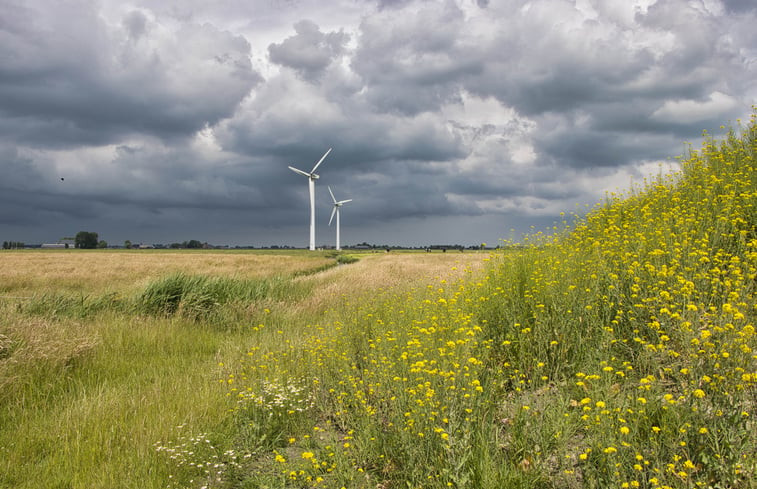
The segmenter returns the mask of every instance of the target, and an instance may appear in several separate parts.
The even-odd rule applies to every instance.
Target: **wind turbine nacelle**
[[[314,180],[316,180],[320,178],[319,175],[316,174],[312,174],[311,172],[310,178]]]

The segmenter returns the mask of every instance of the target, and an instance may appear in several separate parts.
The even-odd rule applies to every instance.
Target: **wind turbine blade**
[[[337,208],[335,205],[333,208],[329,222],[328,226],[329,225],[330,226],[336,212],[337,212]]]
[[[288,168],[296,173],[300,174],[307,177],[310,177],[310,174],[298,169],[291,166],[288,167]]]
[[[327,186],[329,192],[331,196],[334,203],[336,204],[337,202],[331,189],[330,190],[330,186]]]
[[[337,202],[335,204],[342,205],[346,203],[350,202],[354,199],[346,199],[348,200],[344,200]]]
[[[330,147],[318,162],[313,168],[310,173],[314,173],[315,171],[322,162],[331,151],[333,149],[331,148]]]

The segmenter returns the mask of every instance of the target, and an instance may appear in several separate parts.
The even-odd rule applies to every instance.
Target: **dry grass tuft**
[[[76,360],[92,352],[100,342],[99,336],[93,331],[74,321],[59,321],[41,318],[17,317],[13,316],[4,323],[0,323],[0,392],[17,377],[36,368],[64,368],[71,365]]]

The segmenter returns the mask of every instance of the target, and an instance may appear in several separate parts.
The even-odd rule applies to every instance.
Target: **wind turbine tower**
[[[309,173],[290,166],[288,168],[298,174],[308,177],[308,183],[310,203],[310,239],[309,248],[311,251],[315,250],[315,181],[320,177],[315,172],[318,167],[332,150],[330,147]]]
[[[333,208],[329,222],[329,227],[333,219],[336,214],[336,250],[341,250],[340,243],[340,207],[346,203],[351,202],[352,199],[337,201],[333,193],[329,187],[327,187],[332,198],[334,207]]]

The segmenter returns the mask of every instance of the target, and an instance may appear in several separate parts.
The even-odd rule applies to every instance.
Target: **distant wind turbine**
[[[302,175],[308,177],[308,182],[310,202],[310,240],[309,247],[310,251],[315,250],[315,180],[320,177],[314,172],[331,151],[330,147],[309,173],[290,166],[288,168],[295,172]]]
[[[334,207],[333,208],[329,222],[329,227],[333,219],[336,214],[336,250],[341,250],[340,243],[340,207],[346,203],[351,202],[352,199],[337,201],[333,193],[329,187],[327,187],[332,198]]]

